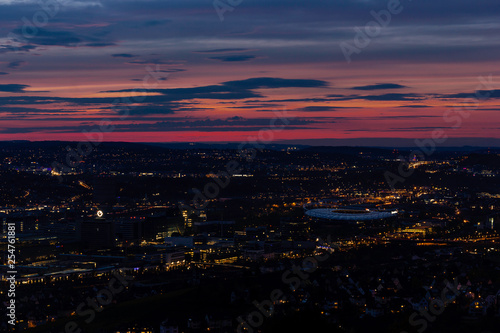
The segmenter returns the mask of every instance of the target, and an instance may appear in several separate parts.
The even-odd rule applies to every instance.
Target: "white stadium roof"
[[[335,209],[325,208],[318,208],[316,209],[307,210],[305,214],[311,217],[331,220],[352,221],[367,221],[372,220],[385,219],[394,216],[394,214],[397,214],[397,211],[380,211],[358,210]]]

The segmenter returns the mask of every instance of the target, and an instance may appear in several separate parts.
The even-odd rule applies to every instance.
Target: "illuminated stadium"
[[[393,217],[397,214],[397,210],[389,211],[378,211],[366,209],[365,210],[359,209],[342,209],[320,208],[313,209],[305,210],[305,214],[311,217],[320,219],[336,221],[350,221],[354,222],[361,221],[365,221],[380,220],[389,218]]]

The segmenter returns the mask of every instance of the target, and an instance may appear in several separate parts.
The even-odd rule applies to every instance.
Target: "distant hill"
[[[307,152],[333,154],[337,154],[362,157],[393,157],[396,155],[407,155],[412,151],[421,149],[412,146],[394,147],[368,146],[332,145],[334,146],[326,145],[314,146],[308,145],[277,143],[262,145],[265,149],[279,151],[290,149]],[[192,149],[225,150],[224,149],[238,150],[241,144],[240,142],[220,143],[192,143],[188,142],[170,143],[148,143],[112,142],[103,142],[97,146],[106,149],[120,148],[139,149],[175,149],[179,150]],[[26,149],[36,147],[47,149],[64,150],[68,145],[72,148],[76,148],[79,142],[55,141],[38,141],[16,140],[14,141],[0,141],[0,148],[17,149]],[[500,154],[500,148],[480,146],[463,146],[459,147],[447,146],[436,147],[436,151],[432,154],[433,157],[456,156],[466,153],[487,154]],[[254,147],[248,143],[245,147],[249,148]]]

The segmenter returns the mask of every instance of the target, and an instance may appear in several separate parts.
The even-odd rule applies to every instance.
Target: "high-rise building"
[[[139,240],[143,238],[143,233],[144,219],[138,218],[124,219],[120,219],[115,221],[115,234],[117,239],[122,240],[131,241],[135,240]]]
[[[195,222],[205,221],[207,220],[207,216],[205,211],[200,211],[196,212],[196,213],[190,210],[182,210],[182,215],[184,219],[184,228],[187,229],[192,229],[194,225],[192,224]]]

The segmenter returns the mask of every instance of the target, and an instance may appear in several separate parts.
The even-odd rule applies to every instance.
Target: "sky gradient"
[[[372,0],[303,1],[289,0],[87,0],[0,0],[0,140],[86,140],[85,132],[109,130],[102,134],[105,141],[164,142],[214,142],[241,141],[257,136],[260,130],[272,128],[277,112],[288,116],[285,127],[273,133],[273,140],[346,139],[367,139],[359,142],[370,145],[370,138],[429,138],[436,129],[451,138],[499,138],[500,84],[500,2],[496,0],[404,0],[400,2]],[[378,17],[383,26],[374,25]],[[346,47],[351,50],[347,62]]]

